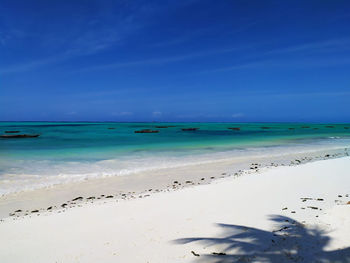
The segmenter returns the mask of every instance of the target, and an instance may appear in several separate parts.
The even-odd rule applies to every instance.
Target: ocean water
[[[0,194],[4,194],[24,190],[97,177],[110,176],[132,176],[134,172],[163,168],[204,163],[244,156],[277,154],[293,151],[297,152],[313,149],[323,149],[350,146],[350,124],[321,124],[255,123],[135,123],[43,122],[0,122],[0,135],[10,130],[18,130],[22,134],[41,134],[36,138],[22,138],[18,139],[0,138]],[[147,129],[158,130],[160,133],[135,133],[135,130]],[[200,129],[194,131],[185,131],[181,129],[195,127]],[[231,130],[230,127],[239,127],[241,130]],[[167,128],[157,128],[157,126],[171,126]]]

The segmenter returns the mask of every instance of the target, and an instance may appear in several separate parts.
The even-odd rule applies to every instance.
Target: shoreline
[[[191,165],[168,169],[160,169],[153,171],[142,172],[127,176],[120,176],[97,178],[66,184],[57,185],[50,187],[4,195],[0,197],[0,220],[9,217],[15,219],[34,214],[39,214],[48,211],[65,211],[68,209],[81,206],[92,203],[129,200],[148,197],[153,194],[177,190],[197,185],[209,184],[219,179],[227,177],[232,177],[236,178],[241,176],[258,172],[262,170],[280,166],[292,166],[320,160],[343,157],[349,155],[348,148],[343,147],[341,148],[336,148],[288,154],[277,156],[252,156],[249,158],[235,158],[197,165]]]
[[[22,218],[8,218],[0,222],[0,240],[4,245],[0,247],[0,261],[5,262],[147,262],[263,262],[336,262],[350,262],[350,178],[347,173],[350,169],[350,157],[344,157],[305,163],[300,165],[274,167],[270,169],[261,169],[246,176],[220,178],[209,184],[156,194],[143,198],[122,202],[115,200],[88,203],[76,208],[37,213]]]

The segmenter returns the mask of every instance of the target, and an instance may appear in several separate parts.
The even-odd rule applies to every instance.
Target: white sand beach
[[[24,217],[11,217],[3,219],[0,223],[0,263],[15,262],[157,262],[161,263],[168,262],[350,262],[350,173],[350,157],[342,158],[318,161],[297,166],[264,168],[255,173],[215,180],[209,184],[193,186],[170,192],[154,193],[147,197],[131,200],[106,199],[79,207],[48,212],[34,213]]]

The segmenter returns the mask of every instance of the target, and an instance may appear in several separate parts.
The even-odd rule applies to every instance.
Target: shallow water
[[[130,175],[135,172],[161,168],[176,167],[191,164],[204,163],[236,157],[248,157],[254,155],[263,155],[305,151],[313,149],[324,149],[338,147],[346,147],[350,145],[350,124],[295,124],[263,123],[81,123],[35,122],[1,122],[0,127],[0,135],[10,130],[19,130],[21,134],[40,134],[39,138],[5,139],[0,139],[0,194],[35,188],[94,177],[121,175]],[[135,130],[147,129],[158,130],[160,133],[135,133]],[[198,131],[183,131],[182,128],[198,127]],[[230,130],[229,127],[239,127],[241,130]],[[172,126],[167,128],[159,128],[155,126]]]

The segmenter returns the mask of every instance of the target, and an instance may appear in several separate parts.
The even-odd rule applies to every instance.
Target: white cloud
[[[244,116],[244,114],[242,113],[235,113],[230,116],[233,118],[239,118]]]
[[[154,111],[153,113],[152,111],[152,116],[154,117],[158,117],[162,116],[162,112],[158,111]]]
[[[112,113],[112,115],[117,116],[129,116],[133,115],[133,112],[128,111],[124,111],[122,112]]]

